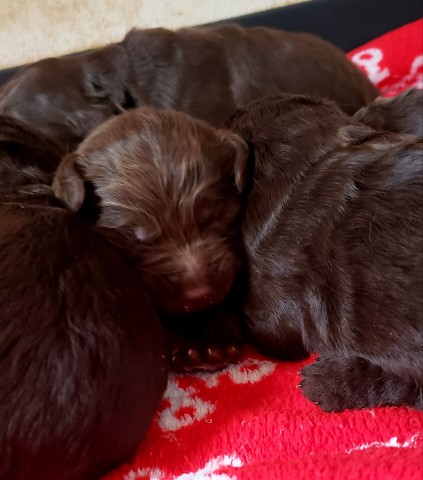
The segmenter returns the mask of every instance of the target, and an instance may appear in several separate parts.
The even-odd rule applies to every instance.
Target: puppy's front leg
[[[209,309],[180,317],[169,316],[162,319],[167,336],[171,355],[171,365],[174,370],[185,372],[195,370],[215,371],[223,368],[232,363],[236,362],[242,353],[243,341],[241,326],[241,314],[228,302],[224,302]]]
[[[393,373],[382,369],[379,365],[372,364],[363,358],[345,357],[335,353],[321,355],[318,360],[302,369],[301,373],[303,379],[300,385],[304,395],[325,411],[340,411],[348,409],[371,408],[384,405],[404,405],[423,410],[422,386],[416,381],[406,381]]]

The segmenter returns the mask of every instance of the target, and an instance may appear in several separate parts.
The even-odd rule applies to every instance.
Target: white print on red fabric
[[[276,367],[276,363],[271,361],[254,359],[250,358],[236,364],[232,365],[217,373],[211,374],[198,373],[196,376],[204,380],[207,387],[211,388],[217,386],[222,377],[227,376],[236,384],[245,384],[249,383],[251,384],[259,382],[264,377],[273,373]]]
[[[124,476],[124,480],[162,480],[163,478],[163,473],[161,470],[154,468],[155,469],[150,469],[146,468],[148,469],[137,469],[136,471],[132,471],[127,474]]]
[[[215,405],[209,401],[201,398],[200,393],[197,388],[190,386],[183,388],[179,385],[177,376],[173,374],[169,378],[168,386],[164,395],[164,400],[168,405],[158,414],[158,424],[163,432],[172,432],[193,424],[196,421],[204,420],[212,414],[215,410]],[[211,373],[200,373],[192,376],[203,380],[206,388],[213,388],[219,385],[219,381],[222,377],[227,376],[236,384],[257,383],[264,377],[273,373],[276,367],[276,363],[267,360],[247,359],[246,360],[230,366],[219,372]]]
[[[381,63],[383,59],[383,53],[381,49],[372,47],[360,51],[354,54],[351,60],[357,65],[364,69],[370,80],[377,85],[392,75],[388,67],[381,68]],[[416,88],[423,89],[423,55],[418,55],[411,63],[409,73],[406,75],[398,82],[382,89],[382,93],[385,95],[396,94],[405,89],[410,88]]]
[[[197,389],[191,386],[184,389],[179,386],[176,378],[170,378],[164,396],[164,400],[170,405],[160,412],[158,419],[158,424],[162,431],[175,431],[192,424],[196,421],[204,419],[216,409],[213,404],[198,397],[198,393]]]
[[[352,57],[352,61],[359,66],[364,68],[368,76],[372,83],[377,84],[384,80],[390,76],[390,72],[388,68],[381,69],[379,64],[383,59],[383,54],[381,50],[377,48],[368,48],[358,52]]]
[[[364,450],[372,447],[376,447],[378,448],[383,447],[398,448],[417,447],[417,441],[421,435],[415,433],[409,440],[402,443],[398,442],[398,437],[393,437],[387,442],[372,442],[368,444],[364,444],[351,448],[345,452],[349,454],[353,451],[360,450]]]
[[[236,455],[223,455],[209,460],[204,467],[194,472],[187,473],[177,476],[167,476],[161,471],[157,469],[141,469],[128,473],[124,478],[124,480],[136,480],[140,479],[159,480],[236,480],[236,478],[233,474],[217,473],[216,472],[224,467],[228,467],[239,468],[243,466],[241,461]]]
[[[398,82],[392,85],[387,88],[383,89],[383,93],[388,95],[392,93],[392,94],[396,94],[403,90],[410,88],[414,88],[423,89],[423,55],[419,55],[413,60],[409,74],[405,76]]]

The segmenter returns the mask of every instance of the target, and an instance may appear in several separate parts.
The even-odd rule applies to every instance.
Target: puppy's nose
[[[207,286],[197,286],[199,287],[194,287],[189,289],[184,292],[184,297],[188,300],[197,300],[205,297],[209,295],[210,293],[210,288]]]

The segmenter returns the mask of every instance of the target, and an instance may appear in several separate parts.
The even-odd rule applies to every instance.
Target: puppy
[[[411,134],[423,139],[423,90],[409,89],[395,97],[389,98],[379,97],[367,106],[361,108],[354,116],[359,121],[379,131],[388,131],[406,134]]]
[[[96,224],[109,239],[122,250],[139,270],[145,285],[157,309],[167,316],[177,335],[184,323],[188,332],[196,328],[202,332],[196,345],[173,342],[174,363],[181,364],[182,369],[221,367],[240,354],[240,339],[237,327],[233,326],[235,315],[218,306],[229,294],[238,271],[241,259],[238,234],[248,148],[243,140],[231,132],[214,128],[204,122],[192,118],[180,112],[142,108],[125,113],[102,124],[81,144],[77,151],[65,157],[54,176],[53,188],[57,198],[74,213],[94,197],[98,200],[99,214]]]
[[[2,117],[0,121],[0,170],[7,173],[7,181],[0,175],[0,373],[0,480],[92,480],[133,455],[146,432],[165,387],[167,376],[166,350],[163,333],[154,310],[139,279],[111,246],[62,208],[57,207],[52,191],[45,182],[49,175],[50,166],[58,163],[50,144],[19,123]],[[47,167],[45,173],[38,167],[44,163]]]
[[[301,96],[281,96],[258,100],[236,114],[227,125],[251,144],[253,179],[242,227],[242,234],[248,270],[244,303],[244,310],[250,338],[263,352],[283,359],[296,360],[306,357],[309,352],[320,352],[319,361],[303,369],[301,388],[306,396],[327,411],[390,405],[404,405],[422,409],[423,281],[423,144],[416,137],[391,133],[379,133],[346,116],[332,102]]]
[[[37,126],[43,133],[59,140],[71,150],[99,123],[124,109],[147,105],[162,109],[179,110],[218,126],[240,107],[261,96],[287,92],[319,94],[336,100],[346,112],[353,113],[377,97],[378,91],[370,82],[345,56],[339,49],[315,36],[262,28],[243,28],[232,24],[210,27],[181,29],[175,32],[164,29],[136,30],[129,32],[122,42],[72,57],[46,59],[21,69],[0,91],[0,111]]]
[[[85,136],[95,126],[111,116],[121,112],[132,105],[126,96],[130,70],[128,57],[124,48],[115,44],[81,54],[63,58],[48,58],[22,68],[0,90],[0,113],[6,114],[36,128],[45,137],[53,138],[62,147],[62,155],[72,150]]]
[[[234,23],[212,27],[186,28],[174,32],[166,29],[134,30],[128,33],[122,43],[128,53],[136,84],[131,92],[137,106],[145,104],[161,108],[180,110],[219,126],[237,109],[262,96],[283,93],[308,93],[335,99],[347,113],[353,113],[373,100],[378,94],[377,89],[359,69],[347,59],[343,52],[331,44],[313,35],[301,33],[296,33],[261,27],[242,28]]]

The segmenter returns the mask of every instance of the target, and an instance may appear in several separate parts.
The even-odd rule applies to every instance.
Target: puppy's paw
[[[172,368],[177,371],[184,372],[188,372],[194,370],[200,370],[212,372],[223,368],[237,361],[242,352],[242,344],[235,341],[230,341],[221,345],[211,344],[198,344],[194,343],[172,350]]]
[[[303,368],[300,372],[303,378],[300,384],[303,394],[322,409],[329,412],[338,412],[347,409],[373,407],[375,399],[370,397],[366,379],[374,373],[365,359],[352,358],[348,358],[340,356],[327,354],[322,356],[315,362]]]
[[[325,411],[332,412],[341,411],[345,409],[348,402],[343,391],[339,387],[337,383],[337,379],[331,377],[332,373],[330,368],[324,361],[320,360],[303,368],[300,373],[303,378],[299,386],[306,397]]]
[[[363,358],[355,357],[344,357],[334,354],[325,354],[320,357],[318,361],[303,368],[301,374],[303,378],[300,386],[305,396],[325,411],[338,412],[347,409],[372,408],[384,405],[401,405],[419,408],[419,395],[421,391],[420,387],[414,380],[404,379],[391,372],[383,370],[381,366],[369,362]]]
[[[232,363],[236,362],[242,353],[243,341],[241,326],[241,316],[231,305],[224,302],[205,311],[188,315],[183,318],[168,318],[164,325],[167,333],[171,355],[171,366],[175,371],[188,372],[193,370],[214,371],[221,369]]]

